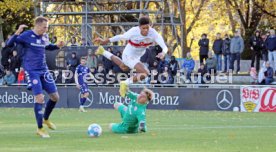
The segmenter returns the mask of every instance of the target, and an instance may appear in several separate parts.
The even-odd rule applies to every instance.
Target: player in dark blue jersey
[[[8,45],[12,45],[12,44],[16,43],[23,46],[24,51],[23,58],[23,68],[28,72],[30,80],[32,84],[32,89],[35,99],[34,110],[38,128],[37,133],[40,137],[46,138],[50,137],[47,131],[43,127],[43,123],[47,125],[51,129],[56,129],[56,127],[50,120],[49,122],[49,117],[56,104],[59,99],[59,95],[57,91],[57,88],[54,81],[52,76],[49,72],[47,65],[46,66],[45,50],[55,50],[60,48],[64,46],[64,42],[60,42],[56,45],[50,44],[48,37],[46,33],[48,29],[48,20],[43,17],[36,17],[33,30],[28,30],[24,32],[23,31],[26,26],[25,25],[21,25],[13,36],[9,39]],[[44,104],[44,100],[43,89],[49,94],[49,100],[46,104],[45,111],[43,109]]]
[[[90,70],[86,65],[86,58],[84,57],[83,56],[80,60],[80,65],[77,66],[75,73],[75,81],[78,89],[80,89],[81,95],[80,100],[80,104],[79,111],[82,112],[86,112],[85,108],[84,110],[84,105],[89,95],[88,87],[87,83],[89,82],[92,75],[90,72]]]

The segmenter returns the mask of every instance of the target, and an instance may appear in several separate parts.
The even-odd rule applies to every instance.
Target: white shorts
[[[140,48],[139,50],[137,49],[136,49],[133,47],[129,45],[127,45],[123,52],[122,57],[122,59],[123,63],[131,69],[134,69],[135,65],[140,62],[141,62],[140,60],[141,56],[145,53],[144,49],[142,52]],[[135,52],[136,51],[138,52]]]

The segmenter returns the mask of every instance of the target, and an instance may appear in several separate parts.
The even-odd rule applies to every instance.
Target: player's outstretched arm
[[[102,45],[105,45],[109,43],[110,42],[109,38],[104,39],[100,38],[95,38],[94,41],[94,43],[98,43]]]
[[[51,44],[50,44],[45,47],[46,50],[56,50],[60,49],[65,46],[65,42],[64,41],[60,41],[57,45]]]
[[[158,45],[160,45],[161,49],[162,47],[162,52],[159,53],[156,57],[161,59],[165,57],[165,56],[168,51],[168,49],[164,41],[164,40],[160,34],[155,31],[156,39],[155,40]]]
[[[7,46],[12,47],[13,47],[15,43],[21,43],[21,40],[19,39],[17,39],[19,35],[23,32],[24,28],[28,27],[29,26],[23,24],[21,25],[20,25],[16,32],[15,32],[13,36],[12,34],[12,37],[8,40],[7,45]]]

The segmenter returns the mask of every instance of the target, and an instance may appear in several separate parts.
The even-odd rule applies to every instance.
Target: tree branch
[[[276,14],[271,13],[264,9],[264,7],[263,7],[258,4],[257,3],[255,0],[253,4],[261,11],[267,15],[272,16],[270,17],[275,17],[276,19]]]
[[[188,29],[187,30],[187,36],[188,34],[191,30],[194,25],[198,19],[199,16],[202,8],[204,4],[205,0],[201,0],[201,2],[198,9],[196,14]]]
[[[238,5],[236,0],[231,0],[227,0],[232,7],[235,7],[233,8],[237,11],[241,21],[245,29],[246,27],[247,29],[248,25],[245,20],[241,10]],[[234,4],[231,2],[232,1],[234,2]]]

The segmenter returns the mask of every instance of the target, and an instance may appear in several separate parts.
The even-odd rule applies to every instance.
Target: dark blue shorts
[[[88,89],[88,85],[84,83],[85,84],[80,85],[80,90],[81,94],[83,94],[89,92]]]
[[[48,94],[49,94],[57,92],[57,88],[55,84],[55,81],[49,71],[27,71],[29,74],[30,79],[32,86],[32,90],[34,95],[42,94],[44,89]]]

